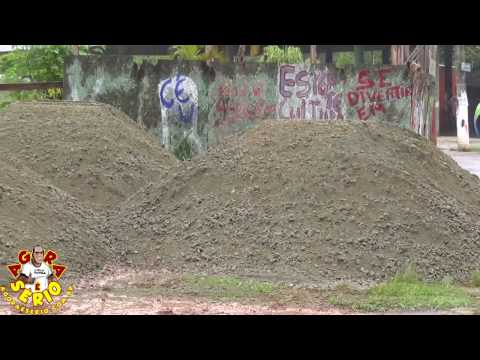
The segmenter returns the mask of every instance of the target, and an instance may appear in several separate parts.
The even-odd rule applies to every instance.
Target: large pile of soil
[[[160,146],[157,141],[123,113],[108,105],[89,103],[55,102],[15,103],[0,113],[0,259],[2,264],[13,263],[19,250],[39,244],[60,254],[60,262],[68,266],[68,275],[86,275],[101,269],[107,264],[117,262],[116,254],[125,253],[113,242],[102,210],[107,210],[170,169],[176,166],[177,160]],[[7,276],[5,266],[1,266],[0,277]]]
[[[146,187],[125,201],[110,222],[117,243],[129,248],[123,256],[139,266],[165,267],[175,270],[245,275],[306,283],[341,280],[364,282],[388,278],[411,262],[427,279],[439,279],[448,275],[460,280],[469,277],[472,271],[480,269],[480,183],[478,178],[459,168],[455,162],[413,132],[378,123],[340,122],[315,123],[303,122],[265,122],[260,127],[246,131],[242,136],[229,138],[224,146],[213,149],[209,155],[186,164],[179,170]]]
[[[176,159],[161,147],[158,141],[148,134],[125,114],[106,104],[67,102],[34,102],[13,104],[0,113],[0,158],[8,162],[25,165],[48,179],[56,186],[66,191],[86,204],[98,208],[105,208],[117,204],[150,181],[163,174],[176,163]]]
[[[26,168],[8,164],[0,160],[0,260],[2,271],[0,271],[2,280],[7,275],[5,265],[15,263],[17,258],[18,251],[22,249],[30,249],[35,245],[41,245],[47,249],[57,250],[59,257],[59,263],[67,265],[68,269],[67,275],[88,273],[102,268],[104,264],[114,260],[113,253],[110,249],[111,245],[102,233],[101,220],[94,212],[80,205],[78,201],[65,192],[54,186],[41,176]]]

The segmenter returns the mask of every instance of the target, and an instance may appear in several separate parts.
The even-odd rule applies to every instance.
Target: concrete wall
[[[159,60],[153,56],[87,56],[66,58],[64,83],[66,100],[96,101],[108,103],[119,108],[140,123],[144,124],[146,129],[155,134],[166,147],[172,148],[187,136],[197,151],[204,151],[228,135],[251,126],[263,119],[304,119],[314,121],[341,120],[364,121],[378,120],[390,122],[402,127],[411,127],[411,85],[404,66],[388,66],[361,69],[345,74],[334,69],[308,65],[236,64],[216,64],[212,69],[199,62],[175,62]]]

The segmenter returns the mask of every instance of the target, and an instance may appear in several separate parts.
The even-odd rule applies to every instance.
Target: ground
[[[438,147],[445,153],[449,155],[463,168],[476,175],[480,177],[480,139],[476,138],[471,138],[470,142],[473,151],[464,152],[456,150],[456,137],[440,137],[438,143]]]
[[[74,251],[65,252],[68,257],[67,263],[73,267],[76,261],[84,271],[78,279],[64,285],[74,285],[74,296],[70,298],[63,308],[62,314],[363,314],[364,313],[386,314],[474,314],[480,311],[479,289],[471,284],[457,285],[452,293],[459,294],[458,298],[449,299],[450,293],[445,295],[446,300],[454,300],[450,304],[461,304],[462,305],[436,306],[425,305],[414,311],[403,305],[393,310],[380,310],[377,305],[368,303],[368,288],[371,284],[359,284],[357,289],[352,284],[334,284],[325,287],[308,285],[307,283],[278,283],[278,279],[253,280],[246,275],[243,278],[241,273],[247,274],[248,270],[240,267],[249,261],[245,261],[245,242],[235,248],[235,253],[229,248],[232,244],[225,242],[226,246],[225,254],[233,254],[235,256],[224,262],[233,268],[227,270],[218,267],[215,271],[216,275],[199,274],[199,272],[192,270],[197,262],[207,256],[214,264],[222,254],[217,254],[213,251],[220,247],[218,240],[225,231],[225,229],[218,230],[216,236],[211,236],[209,229],[215,226],[208,226],[208,229],[192,229],[193,223],[188,216],[184,217],[183,208],[177,211],[178,206],[185,205],[185,211],[191,208],[194,213],[211,214],[211,218],[206,219],[217,225],[220,221],[216,221],[226,215],[218,215],[217,203],[209,198],[206,199],[199,198],[196,195],[186,200],[177,201],[178,190],[182,190],[182,186],[188,190],[187,183],[184,184],[177,181],[178,177],[185,182],[189,172],[207,171],[209,168],[186,168],[183,173],[177,173],[184,176],[175,176],[172,189],[160,183],[157,188],[148,186],[131,198],[127,196],[131,193],[127,187],[133,181],[140,181],[132,187],[139,188],[143,186],[142,178],[131,175],[130,182],[120,183],[120,177],[113,176],[94,183],[99,186],[84,188],[105,193],[105,189],[116,187],[124,189],[124,193],[115,190],[104,203],[111,207],[127,197],[126,206],[122,210],[127,215],[118,217],[117,234],[101,240],[106,229],[94,227],[102,232],[92,232],[91,236],[99,241],[94,242],[100,249],[109,249],[110,244],[125,246],[125,259],[144,266],[133,270],[110,265],[91,278],[85,277],[91,270],[80,257],[81,254],[98,253],[102,251],[92,248],[92,239],[86,239],[84,244],[78,234],[83,234],[86,225],[81,222],[60,229],[63,231],[76,231],[71,237],[78,240],[73,243],[84,246]],[[264,176],[270,180],[272,174],[271,171],[279,170],[273,178],[284,179],[285,169],[293,168],[290,163],[301,164],[305,163],[305,166],[295,166],[293,174],[275,189],[275,194],[281,194],[287,184],[291,184],[292,187],[303,185],[300,181],[289,183],[288,180],[295,176],[309,179],[310,172],[298,173],[299,169],[308,170],[312,167],[329,172],[323,178],[326,180],[316,185],[330,193],[333,186],[340,182],[346,188],[365,178],[363,170],[370,163],[371,169],[367,171],[371,183],[364,184],[371,187],[373,183],[382,200],[374,199],[369,203],[370,199],[363,200],[371,213],[378,204],[379,208],[386,209],[393,198],[388,189],[383,190],[380,185],[393,184],[385,179],[398,180],[394,183],[398,190],[402,186],[418,185],[412,181],[416,177],[421,179],[430,179],[420,171],[432,164],[449,165],[443,161],[452,161],[443,156],[434,160],[431,158],[436,154],[424,150],[417,139],[407,139],[405,143],[399,141],[391,141],[389,132],[384,133],[361,127],[350,130],[358,131],[359,136],[363,134],[367,140],[376,139],[372,143],[371,155],[375,157],[370,158],[365,141],[363,150],[354,156],[343,156],[346,153],[354,154],[351,151],[333,151],[328,154],[337,156],[334,159],[326,158],[326,161],[317,166],[310,166],[317,158],[310,158],[310,151],[305,151],[305,158],[288,158],[286,156],[276,161],[256,155],[252,149],[259,148],[259,154],[262,155],[263,147],[272,145],[272,138],[267,137],[255,140],[257,142],[248,148],[248,151],[240,151],[240,147],[234,149],[236,156],[224,156],[224,153],[215,161],[215,168],[221,168],[225,177],[219,177],[218,188],[225,188],[222,194],[228,201],[240,203],[251,198],[256,199],[258,190],[264,190],[263,187],[244,188],[248,193],[238,194],[242,187],[239,184],[238,176],[233,176],[231,180],[225,174],[239,172],[240,175],[253,176]],[[94,194],[84,198],[85,190],[76,194],[78,198],[71,198],[46,183],[48,186],[43,185],[43,178],[9,164],[8,166],[12,168],[8,171],[9,177],[6,176],[7,171],[4,172],[4,179],[0,176],[0,180],[9,186],[4,187],[5,199],[11,202],[5,209],[4,215],[7,219],[12,216],[13,202],[18,206],[19,217],[24,219],[25,207],[22,201],[27,195],[38,194],[38,204],[56,205],[55,198],[58,204],[68,203],[71,205],[65,212],[53,207],[50,212],[44,210],[44,217],[57,218],[57,213],[61,212],[67,220],[75,217],[72,214],[81,214],[86,224],[90,217],[96,217],[86,210],[78,202],[102,208],[101,204],[92,203],[92,200],[99,198]],[[473,231],[469,228],[463,232],[464,239],[458,231],[458,225],[455,221],[460,213],[456,209],[456,199],[460,198],[462,202],[471,203],[471,192],[478,191],[478,187],[470,187],[462,194],[463,198],[451,193],[452,202],[447,203],[442,198],[435,198],[441,195],[440,192],[427,193],[425,197],[417,197],[408,208],[421,204],[422,208],[442,211],[440,215],[435,212],[429,212],[431,216],[415,217],[412,221],[421,221],[425,225],[430,219],[441,220],[449,226],[444,229],[448,241],[454,233],[459,239],[452,239],[462,246],[455,248],[457,255],[464,251],[466,258],[455,259],[461,265],[473,263],[468,260],[474,250],[464,246],[472,242],[468,240]],[[128,236],[123,240],[124,244],[119,241],[127,232],[122,228],[128,219],[131,223],[130,231],[135,235],[135,232],[145,237],[145,245],[151,246],[152,242],[156,237],[147,232],[152,231],[162,233],[171,229],[163,224],[173,224],[177,226],[172,230],[176,234],[171,237],[177,239],[177,233],[191,232],[193,240],[185,239],[184,244],[189,245],[182,249],[180,256],[166,256],[162,261],[171,260],[175,262],[178,272],[166,271],[163,265],[167,265],[157,261],[153,265],[139,259],[139,244],[142,237],[133,237],[134,241],[129,241]],[[14,148],[15,158],[38,168],[37,171],[50,179],[55,185],[72,191],[78,189],[77,177],[53,175],[41,164],[44,159],[48,164],[52,159],[59,159],[55,151],[61,153],[72,149],[64,149],[58,146],[44,151],[49,157],[37,159],[27,148],[36,141],[43,144],[41,140],[34,136],[35,132],[28,137],[28,141],[21,137],[16,140],[14,132],[8,136],[5,135],[10,123],[5,116],[4,145],[9,141],[8,146],[5,146],[5,156],[12,154]],[[295,280],[301,279],[303,272],[291,274],[295,270],[306,264],[318,263],[304,260],[309,259],[309,245],[301,247],[296,257],[285,263],[280,262],[285,260],[277,243],[254,244],[249,253],[255,254],[260,245],[271,246],[278,253],[278,257],[269,259],[269,263],[264,264],[265,271],[262,276],[272,274],[271,269],[283,273],[284,279],[288,279],[290,275]],[[480,177],[480,153],[475,146],[480,144],[472,139],[472,152],[455,152],[455,138],[440,138],[439,148],[450,156],[463,168]],[[465,173],[448,177],[442,166],[434,169],[433,176],[430,176],[433,182],[423,191],[435,190],[436,188],[452,189],[456,183],[470,185],[471,182],[461,182],[470,176]],[[239,210],[232,215],[231,207],[228,209],[230,222],[242,222],[246,216],[253,229],[252,239],[258,239],[258,230],[263,226],[255,226],[255,222],[262,217],[253,212],[256,209],[248,204],[237,207]],[[291,236],[284,242],[296,243],[293,238],[310,238],[311,232],[302,225],[298,225],[303,232],[295,228],[298,223],[304,224],[305,216],[300,212],[297,217],[281,217],[277,218],[285,222],[284,227],[292,230],[287,234]],[[291,139],[292,132],[285,128],[285,135],[294,142],[279,141],[282,152],[297,156],[303,147],[308,148],[309,145],[308,138]],[[347,208],[344,206],[331,212],[319,214],[321,222],[328,218],[329,215],[337,217],[346,223],[349,220],[357,222],[362,230],[364,225],[360,217],[363,214],[348,213],[354,206]],[[388,213],[379,214],[380,233],[375,229],[375,235],[372,238],[384,239],[383,234],[391,234],[392,239],[401,233],[401,229],[394,229],[394,231],[389,231],[393,224],[385,224],[384,218],[389,215]],[[383,144],[390,144],[391,142],[399,146],[398,151],[410,154],[409,164],[416,164],[409,172],[403,171],[402,165],[395,162],[402,158],[392,151],[389,146],[380,147]],[[318,271],[329,270],[324,276],[336,276],[345,262],[349,263],[347,253],[345,258],[338,256],[335,257],[342,260],[342,264],[331,264],[331,269],[328,269],[329,266],[315,266],[321,269],[309,272],[315,277]],[[367,253],[371,250],[367,245],[378,246],[383,244],[371,243],[368,240],[360,238],[357,243],[344,247]],[[133,134],[141,134],[141,130],[127,129],[117,134],[114,131],[107,130],[109,135],[113,136],[103,138],[109,147],[118,141],[122,134],[128,130]],[[329,145],[329,141],[337,146],[358,148],[349,143],[342,143],[335,134],[328,130],[328,137],[322,142],[323,146]],[[172,204],[171,210],[164,213],[170,207],[162,207],[157,214],[153,211],[161,198],[165,206],[166,196],[162,197],[158,194],[169,195]],[[37,178],[35,192],[23,187],[23,179]],[[32,128],[31,122],[28,121],[28,113],[19,110],[20,118],[16,123],[22,120],[27,130]],[[373,263],[378,267],[365,273],[366,278],[376,277],[377,274],[386,274],[384,269]],[[101,167],[98,173],[101,175],[113,160],[107,157],[102,161],[94,162]],[[255,165],[259,167],[250,173],[246,171],[248,169],[244,163],[239,161],[244,155],[245,161],[255,160]],[[9,306],[0,299],[0,314],[9,314],[13,312]],[[68,123],[62,128],[66,134],[77,134],[78,131],[71,131],[72,126],[78,124],[77,122]],[[113,154],[129,158],[131,154],[128,151],[104,152],[109,156]],[[385,164],[377,161],[379,157],[376,155],[382,151],[390,156]],[[364,166],[356,166],[347,162],[359,158],[369,160],[364,162]],[[449,273],[450,269],[458,269],[453,262],[449,268],[436,269],[438,273]],[[441,258],[451,261],[451,252],[433,254]],[[57,234],[58,246],[61,246],[66,237],[62,231]],[[405,257],[404,251],[413,251],[407,242],[398,250]],[[332,233],[333,241],[351,240],[346,232],[342,239]],[[271,163],[286,165],[282,169],[268,169],[267,167]],[[62,168],[73,174],[72,166],[67,160]],[[331,164],[336,164],[332,168],[338,168],[338,179],[332,177]],[[478,224],[475,209],[472,207],[472,225]],[[77,174],[83,175],[82,178],[91,172],[94,174],[97,167],[84,174],[81,165]],[[334,226],[336,223],[330,221],[332,230],[343,230],[344,226]],[[328,243],[320,254],[324,256],[332,240],[328,235]],[[103,259],[91,265],[92,269],[100,267],[104,262]],[[143,141],[140,136],[132,147],[137,149]],[[431,223],[432,232],[445,224]],[[362,266],[369,266],[370,258],[366,257],[366,264],[359,264],[361,272],[364,272]],[[147,251],[140,251],[140,254],[155,253],[156,247]],[[291,203],[285,203],[285,214],[291,210]],[[264,213],[265,225],[270,221],[268,211]],[[420,257],[428,259],[432,254],[428,250]],[[153,151],[154,144],[145,143],[148,151]],[[286,234],[280,232],[273,234],[283,240]],[[423,235],[417,231],[412,238],[418,240]],[[298,201],[298,199],[284,199],[283,195],[278,199],[282,204],[285,200]],[[45,237],[56,239],[46,232],[51,231],[51,227],[45,230]],[[428,200],[437,199],[438,201],[429,204],[430,208],[425,207]],[[58,131],[59,126],[50,126],[49,131]],[[32,233],[39,233],[38,227],[32,225]],[[431,233],[423,234],[426,240],[433,238]],[[405,208],[394,204],[392,211]],[[213,245],[201,243],[206,237]],[[12,232],[19,227],[12,221]],[[267,210],[281,209],[275,204]],[[348,266],[345,271],[359,272]],[[339,244],[337,251],[343,251],[343,244]],[[164,245],[164,249],[168,250],[163,243],[153,243],[156,246]],[[178,253],[179,243],[175,243],[175,250]],[[446,285],[439,290],[451,290]],[[83,155],[78,158],[78,162],[85,160]],[[424,268],[431,268],[430,263],[424,264]],[[82,116],[86,110],[79,111],[78,116]],[[200,187],[206,184],[189,183]],[[293,193],[304,193],[303,188]],[[247,233],[252,230],[247,228],[241,230]],[[430,288],[422,289],[428,295]],[[156,269],[156,272],[146,271],[145,269]],[[340,128],[344,137],[346,129]],[[315,199],[308,199],[316,206]],[[96,134],[85,136],[87,140]],[[64,178],[70,179],[73,183],[64,181]],[[37,214],[37,209],[31,209],[31,212]],[[146,163],[145,169],[153,168]],[[64,157],[68,160],[73,157],[70,155]],[[63,138],[63,137],[49,136],[49,138]],[[214,212],[207,205],[213,205]],[[362,140],[356,136],[351,139]],[[99,218],[95,220],[102,222],[103,218]],[[408,224],[410,230],[416,229]],[[406,187],[405,194],[411,189]],[[7,170],[7,164],[1,166]],[[26,180],[24,182],[30,184],[31,180]],[[265,184],[265,182],[256,182],[256,184]],[[384,259],[378,259],[380,265]],[[282,132],[275,132],[275,137]],[[436,261],[436,256],[429,260]],[[330,187],[327,180],[333,183]],[[98,111],[91,107],[90,111]],[[91,131],[92,127],[84,127]],[[232,164],[230,159],[236,159]],[[231,239],[230,233],[226,238]],[[117,261],[118,264],[127,262]],[[106,120],[99,124],[106,124]],[[239,229],[232,225],[232,229]],[[468,295],[468,302],[464,297]],[[327,225],[322,225],[323,230]],[[384,225],[389,225],[383,230]],[[185,217],[185,221],[179,221]],[[172,216],[165,220],[165,217]]]

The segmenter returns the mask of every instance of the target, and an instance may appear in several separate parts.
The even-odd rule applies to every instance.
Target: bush
[[[174,149],[174,154],[177,158],[178,159],[182,161],[189,160],[193,157],[193,148],[191,143],[188,137],[184,137],[177,145]]]

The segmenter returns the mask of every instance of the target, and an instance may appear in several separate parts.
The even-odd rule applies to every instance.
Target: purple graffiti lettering
[[[173,98],[169,101],[164,97],[164,93],[166,86],[170,84],[172,81],[173,80],[169,79],[165,81],[161,87],[160,94],[160,98],[162,103],[165,108],[169,109],[173,106],[174,102]]]
[[[180,78],[180,75],[177,75],[176,82],[175,91],[175,95],[179,102],[184,103],[185,103],[189,101],[189,97],[187,95],[187,97],[182,99],[180,96],[183,92],[184,90],[182,87],[181,89],[179,88],[180,84],[186,80],[186,78]]]
[[[286,90],[286,86],[291,87],[295,86],[295,81],[292,79],[287,79],[286,75],[289,73],[294,73],[295,71],[295,67],[291,65],[282,65],[280,68],[280,77],[279,90],[280,94],[284,97],[291,97],[293,92]]]
[[[311,90],[311,86],[308,80],[308,75],[307,71],[301,71],[296,75],[295,79],[297,86],[299,86],[305,88],[301,91],[296,91],[296,96],[299,98],[307,97]],[[307,80],[303,79],[307,76]]]

